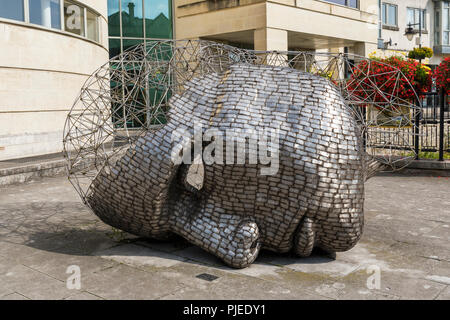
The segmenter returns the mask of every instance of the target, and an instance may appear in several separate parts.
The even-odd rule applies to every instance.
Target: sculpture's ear
[[[366,181],[374,176],[379,172],[385,170],[388,166],[381,161],[369,156],[366,156],[366,161],[365,159],[364,167],[365,181]]]

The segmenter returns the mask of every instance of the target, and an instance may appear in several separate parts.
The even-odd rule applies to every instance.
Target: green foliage
[[[420,152],[419,154],[419,158],[422,159],[431,159],[435,160],[439,158],[439,153],[437,152]],[[444,152],[444,159],[450,159],[450,153],[448,153]]]
[[[113,227],[111,227],[111,231],[107,233],[107,237],[108,235],[113,241],[120,242],[126,239],[126,233],[123,231],[119,229],[117,229]]]
[[[416,81],[420,84],[426,86],[430,78],[430,70],[424,66],[423,65],[419,65],[417,68],[416,73]]]
[[[415,48],[409,52],[408,57],[412,59],[421,60],[419,59],[431,58],[433,55],[433,51],[431,48],[427,47],[424,47],[420,48]]]
[[[434,160],[438,160],[439,158],[439,152],[419,152],[419,159],[425,159]],[[446,152],[444,152],[444,160],[450,160],[450,153]],[[408,153],[402,153],[403,156],[414,157],[414,153],[410,152]]]

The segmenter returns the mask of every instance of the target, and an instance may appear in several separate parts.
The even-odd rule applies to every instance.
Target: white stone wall
[[[62,151],[63,129],[66,117],[82,85],[89,75],[108,60],[107,17],[107,0],[83,0],[79,2],[100,13],[100,44],[59,30],[49,29],[35,25],[0,18],[0,160],[12,159]]]

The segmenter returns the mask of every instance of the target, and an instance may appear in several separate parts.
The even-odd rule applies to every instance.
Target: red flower
[[[387,102],[386,97],[390,100],[393,95],[405,100],[410,100],[415,97],[411,86],[413,86],[417,93],[421,95],[431,87],[431,75],[423,69],[421,65],[416,61],[411,59],[405,60],[403,58],[391,57],[392,58],[383,59],[379,61],[363,61],[355,67],[353,75],[349,81],[352,85],[348,88],[354,96],[361,97],[363,101],[372,100],[375,102]],[[404,76],[397,78],[396,74],[400,69]],[[374,83],[380,92],[376,92],[373,97]]]
[[[437,86],[447,91],[447,93],[450,93],[450,57],[447,57],[442,61],[440,65],[436,68],[433,76],[435,77]]]

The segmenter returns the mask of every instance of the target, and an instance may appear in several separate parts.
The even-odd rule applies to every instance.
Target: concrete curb
[[[415,160],[410,164],[409,163],[408,168],[413,169],[421,169],[440,170],[450,170],[450,161],[448,160],[443,161],[431,160]]]
[[[50,158],[43,156],[44,158],[37,157],[29,158],[25,158],[0,162],[0,186],[11,185],[11,184],[22,183],[43,177],[63,176],[67,176],[68,174],[67,160],[61,156],[50,155]],[[94,159],[85,159],[85,160],[77,164],[77,168],[80,170],[87,168],[94,163]]]
[[[60,159],[58,160],[48,161],[40,163],[27,164],[19,166],[12,167],[0,169],[0,186],[18,183],[23,183],[40,177],[59,176],[67,174],[67,169],[66,165],[67,163],[65,159]]]

